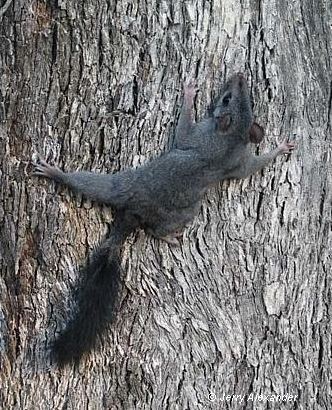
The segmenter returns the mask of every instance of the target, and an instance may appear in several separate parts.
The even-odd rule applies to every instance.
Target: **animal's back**
[[[198,155],[193,151],[172,150],[147,164],[136,169],[130,169],[112,176],[113,182],[116,186],[115,192],[119,195],[115,206],[127,208],[150,208],[163,207],[168,209],[179,208],[183,208],[200,199],[202,190],[199,186],[199,181],[202,165]]]

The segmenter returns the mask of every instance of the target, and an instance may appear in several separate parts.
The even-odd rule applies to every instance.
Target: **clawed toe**
[[[185,92],[197,93],[198,89],[197,81],[194,79],[184,83],[184,88]]]
[[[161,238],[160,239],[166,242],[170,245],[175,246],[180,246],[181,243],[180,243],[179,239],[178,239],[175,237],[170,236],[166,236]]]
[[[39,159],[39,164],[36,165],[41,165],[47,168],[50,168],[50,166],[45,160],[41,159]]]
[[[54,167],[48,164],[43,158],[39,157],[37,161],[32,165],[34,165],[34,169],[32,173],[33,176],[38,176],[50,178],[55,178],[59,171],[57,167]]]
[[[44,161],[43,160],[39,160],[38,163],[35,163],[34,166],[33,174],[36,175],[43,175],[47,174],[47,171],[49,168],[48,164]]]
[[[197,89],[197,81],[195,80],[191,80],[191,82],[190,80],[188,84],[187,82],[187,87],[193,89]]]
[[[295,143],[289,142],[287,142],[287,138],[285,141],[284,139],[280,145],[279,144],[280,154],[285,154],[285,155],[289,154],[293,152],[295,148]]]
[[[45,173],[42,171],[36,170],[32,172],[32,175],[35,176],[45,176]]]
[[[46,170],[43,166],[39,165],[36,165],[34,171],[33,170],[33,175],[39,175],[44,176],[42,175],[47,175],[47,168]]]

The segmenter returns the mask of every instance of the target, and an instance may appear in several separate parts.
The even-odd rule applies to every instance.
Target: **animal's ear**
[[[251,143],[253,143],[257,144],[261,142],[264,136],[264,130],[260,125],[255,122],[254,122],[249,130],[249,139]]]
[[[218,124],[218,129],[222,132],[226,132],[229,128],[232,122],[232,118],[230,114],[223,114],[217,118]]]

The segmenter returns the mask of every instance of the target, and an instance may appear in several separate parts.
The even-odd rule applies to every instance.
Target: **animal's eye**
[[[227,107],[230,101],[232,96],[231,93],[227,93],[223,98],[222,102],[223,106]]]

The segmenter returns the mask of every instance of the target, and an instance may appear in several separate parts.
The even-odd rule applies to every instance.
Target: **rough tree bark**
[[[220,408],[271,409],[331,409],[331,399],[331,120],[332,12],[328,0],[295,0],[291,2],[265,0],[119,1],[13,1],[0,19],[0,86],[1,152],[0,223],[1,268],[0,291],[1,408],[12,409],[191,409]],[[189,77],[196,77],[201,88],[195,106],[197,118],[205,116],[225,76],[235,71],[245,71],[251,85],[256,115],[268,134],[259,151],[273,148],[279,135],[291,137],[299,146],[290,159],[279,159],[262,173],[243,181],[227,182],[209,192],[192,227],[185,232],[183,246],[176,249],[138,233],[127,241],[123,259],[124,288],[119,318],[99,349],[76,368],[56,369],[47,360],[47,346],[64,323],[72,305],[69,296],[77,277],[77,266],[106,231],[111,218],[111,210],[90,203],[53,184],[31,178],[31,157],[37,152],[66,169],[81,169],[112,172],[141,164],[166,150],[173,134],[179,110],[182,82]],[[250,394],[288,394],[299,397],[287,403],[250,400]],[[247,395],[245,401],[227,401],[224,394]]]

